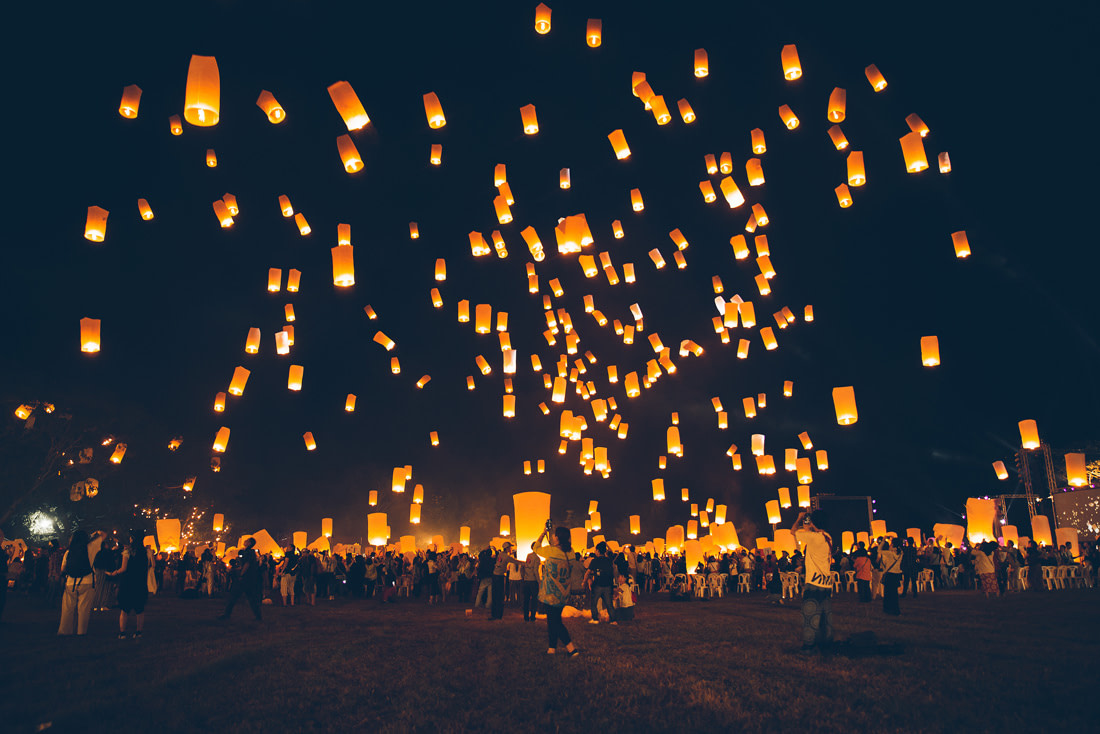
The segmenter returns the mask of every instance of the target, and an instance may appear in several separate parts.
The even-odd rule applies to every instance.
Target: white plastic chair
[[[711,597],[715,597],[722,598],[723,592],[724,581],[721,575],[716,573],[714,574],[710,574],[707,578],[708,589]]]
[[[751,574],[747,573],[743,573],[738,575],[738,593],[750,593],[750,588]]]
[[[840,575],[838,571],[832,571],[832,582],[834,593],[839,593],[841,585]]]
[[[859,589],[855,577],[855,571],[850,570],[845,572],[846,582],[845,590],[849,592],[855,592]]]
[[[1028,590],[1028,575],[1027,577],[1028,570],[1025,566],[1018,569],[1017,575],[1018,583],[1018,588],[1020,591],[1024,591]]]

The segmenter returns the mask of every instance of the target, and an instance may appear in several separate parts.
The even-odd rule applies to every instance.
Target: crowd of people
[[[318,600],[350,599],[394,603],[400,598],[432,604],[457,603],[475,611],[485,607],[491,620],[502,619],[505,602],[521,608],[524,620],[534,620],[541,609],[554,629],[549,645],[571,644],[561,619],[584,614],[593,625],[631,620],[640,594],[668,593],[674,601],[695,598],[699,577],[714,591],[765,591],[772,603],[782,604],[780,578],[795,574],[801,591],[804,617],[811,606],[805,629],[827,638],[831,624],[831,595],[838,577],[855,581],[861,603],[882,596],[885,614],[900,614],[898,598],[917,594],[921,572],[939,588],[975,589],[989,597],[1024,590],[1045,591],[1043,567],[1074,566],[1085,584],[1095,588],[1100,564],[1100,542],[1083,542],[1077,556],[1068,544],[1058,547],[987,542],[957,548],[930,537],[922,546],[909,538],[882,538],[837,549],[831,537],[805,514],[793,528],[802,550],[786,551],[739,549],[706,557],[689,570],[685,554],[654,554],[603,542],[586,552],[570,548],[567,529],[548,529],[521,561],[510,542],[473,552],[446,549],[407,553],[377,549],[346,555],[287,546],[281,556],[256,553],[253,538],[228,562],[216,555],[212,546],[192,547],[181,553],[157,553],[142,544],[143,533],[134,531],[125,542],[113,535],[76,531],[65,546],[53,540],[35,549],[7,544],[0,560],[0,618],[8,588],[40,596],[51,606],[61,602],[60,634],[85,634],[91,613],[119,609],[120,637],[142,635],[147,594],[166,593],[182,598],[226,597],[225,619],[241,596],[246,596],[255,618],[262,619],[262,605],[316,605]],[[135,632],[127,633],[129,619],[135,620]]]

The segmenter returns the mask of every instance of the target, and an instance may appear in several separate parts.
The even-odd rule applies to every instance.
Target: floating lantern
[[[768,517],[769,524],[775,525],[782,521],[779,502],[776,500],[771,500],[766,503],[766,510]]]
[[[766,151],[766,143],[764,134],[762,130],[758,128],[752,130],[750,134],[751,140],[751,145],[753,153],[757,155],[763,155]]]
[[[796,472],[799,482],[809,485],[813,481],[810,458],[806,457],[801,457],[796,460]]]
[[[644,204],[640,190],[636,188],[631,190],[630,195],[632,208],[636,212],[644,210]]]
[[[999,480],[1004,480],[1008,478],[1008,472],[1003,461],[996,461],[992,463],[996,475]]]
[[[109,211],[98,206],[89,206],[87,212],[86,223],[85,228],[84,237],[90,241],[97,242],[103,242],[105,238],[106,223]]]
[[[905,121],[910,128],[912,132],[916,133],[922,138],[927,136],[930,131],[928,127],[916,113],[912,113],[906,117]]]
[[[712,184],[710,181],[700,181],[699,186],[700,190],[706,203],[711,203],[716,201],[717,197]]]
[[[100,319],[94,319],[86,317],[80,320],[80,336],[81,352],[88,353],[94,353],[99,352],[101,347],[100,334]]]
[[[965,230],[951,233],[951,236],[955,252],[957,258],[962,259],[971,256],[971,250]]]
[[[785,397],[791,397],[793,394],[793,381],[787,380],[789,381],[784,381],[783,388],[783,393]]]
[[[431,129],[437,129],[446,125],[446,119],[437,95],[433,91],[423,95],[423,101],[428,124]]]
[[[616,129],[607,136],[615,153],[617,159],[622,160],[630,157],[630,150],[628,146],[624,135],[622,129]]]
[[[300,365],[291,365],[288,372],[288,389],[294,391],[300,391],[302,386],[304,367]]]
[[[658,478],[651,481],[652,494],[655,501],[663,501],[665,497],[664,479]]]
[[[854,393],[854,387],[850,386],[833,388],[832,395],[838,424],[843,425],[851,425],[858,421],[858,413]]]
[[[376,506],[378,501],[378,494],[377,490],[369,490],[368,501],[369,506]]]
[[[299,212],[294,216],[295,222],[302,236],[310,235],[311,229],[306,219],[303,214]]]
[[[759,186],[765,184],[765,178],[762,169],[760,158],[750,158],[746,163],[746,173],[750,186]]]
[[[339,245],[331,249],[333,276],[334,285],[341,287],[349,287],[355,285],[354,268],[354,247],[350,245]]]
[[[226,398],[226,393],[223,391],[219,391],[216,395],[214,403],[214,412],[223,412],[225,408]]]
[[[847,167],[848,185],[853,186],[863,186],[866,182],[866,176],[862,151],[852,151],[847,158]]]
[[[777,109],[782,122],[789,130],[793,130],[797,128],[800,122],[796,115],[788,105],[784,104]]]
[[[118,443],[115,448],[110,458],[110,462],[116,464],[120,464],[126,453],[128,445],[124,443]]]
[[[357,148],[349,135],[345,134],[337,137],[337,141],[338,152],[345,169],[349,173],[354,173],[362,170],[364,166],[361,157]]]
[[[1049,519],[1045,515],[1037,514],[1031,518],[1032,530],[1032,538],[1039,546],[1050,546],[1053,542]]]
[[[870,527],[870,536],[873,538],[883,538],[888,535],[886,523],[884,520],[872,520]]]
[[[987,541],[997,542],[993,529],[997,513],[996,500],[990,499],[969,498],[966,503],[967,532],[971,545]]]
[[[170,131],[173,136],[178,136],[182,134],[182,123],[179,115],[172,115],[170,118]]]
[[[407,473],[404,466],[400,466],[398,467],[394,467],[391,477],[391,490],[396,493],[403,493],[405,490],[405,484],[407,480]]]
[[[142,91],[140,87],[136,85],[130,85],[124,88],[119,109],[119,114],[125,118],[132,119],[137,118]]]
[[[395,342],[381,331],[377,331],[373,338],[374,341],[384,347],[387,351],[391,351],[395,346]]]
[[[539,129],[535,105],[528,104],[520,108],[522,125],[523,125],[524,134],[529,135],[534,135],[538,133]]]
[[[285,111],[272,94],[272,93],[266,90],[262,90],[256,102],[271,123],[278,124],[284,121],[286,116]]]
[[[280,195],[278,198],[278,204],[281,212],[284,217],[291,217],[295,214],[289,198],[285,195]]]
[[[882,92],[887,86],[887,82],[884,77],[878,69],[876,65],[870,64],[865,69],[865,75],[875,92]]]
[[[918,173],[928,168],[928,162],[923,143],[922,136],[915,132],[911,132],[899,138],[907,171],[909,173]]]
[[[229,386],[228,391],[231,395],[238,396],[242,395],[249,377],[250,371],[242,366],[237,366],[235,370]]]
[[[1037,425],[1035,420],[1026,420],[1018,422],[1021,439],[1021,444],[1024,449],[1032,449],[1039,448],[1041,443],[1037,429]]]
[[[602,41],[602,21],[599,19],[588,19],[586,26],[586,42],[589,47],[596,48],[600,46]]]
[[[192,55],[189,65],[185,89],[184,119],[192,125],[206,127],[215,125],[219,122],[220,99],[220,75],[215,57]]]
[[[922,364],[927,367],[938,366],[940,363],[938,337],[934,336],[923,336],[920,341],[922,360]]]
[[[745,201],[744,197],[740,191],[736,184],[730,176],[726,176],[720,182],[720,188],[729,208],[733,209],[741,206]]]
[[[316,443],[312,432],[305,432],[303,435],[303,439],[307,450],[312,451],[316,449]]]
[[[708,76],[709,72],[709,66],[708,55],[705,49],[699,48],[694,51],[694,74],[696,78],[704,78]]]
[[[503,396],[503,417],[510,418],[515,416],[515,399],[517,397],[513,394],[507,394]]]
[[[671,121],[671,116],[664,99],[663,95],[656,95],[650,98],[649,102],[652,113],[656,120],[658,125],[664,125]]]
[[[845,119],[846,113],[846,90],[842,88],[837,87],[832,90],[829,98],[827,112],[827,119],[832,122],[837,123],[841,122]]]
[[[347,81],[338,81],[327,88],[328,93],[345,124],[349,132],[359,130],[370,123],[370,119],[354,90]]]
[[[677,107],[683,121],[687,124],[691,124],[697,118],[689,102],[685,99],[680,99],[677,103]]]
[[[938,167],[941,174],[949,173],[952,169],[949,154],[946,150],[938,154]]]
[[[213,148],[207,149],[205,157],[206,165],[211,168],[217,167],[218,162],[217,157],[215,152]]]
[[[851,206],[853,202],[851,194],[847,184],[840,184],[834,189],[840,208],[847,208]]]
[[[1070,486],[1077,487],[1083,487],[1088,486],[1088,476],[1086,466],[1085,453],[1066,453],[1065,458],[1067,481]]]
[[[212,204],[214,212],[222,228],[227,228],[232,226],[234,221],[228,208],[222,199],[216,199]]]
[[[230,428],[222,426],[217,432],[213,445],[213,451],[220,453],[225,452],[226,450],[230,434]]]
[[[389,527],[386,513],[369,513],[367,517],[368,523],[367,534],[369,543],[374,546],[385,546],[389,537]]]
[[[781,63],[785,80],[792,81],[802,77],[802,70],[796,46],[793,44],[783,46],[781,53]]]
[[[551,18],[552,10],[542,2],[536,7],[535,14],[535,29],[538,34],[543,35],[547,34],[551,28]]]

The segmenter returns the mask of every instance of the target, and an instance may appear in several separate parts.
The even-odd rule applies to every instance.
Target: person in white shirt
[[[802,649],[803,653],[812,653],[815,647],[825,647],[832,643],[833,633],[831,596],[833,588],[831,563],[832,559],[832,537],[820,527],[826,520],[823,510],[816,510],[812,514],[800,513],[792,528],[795,538],[803,549],[805,560],[805,582],[801,609],[803,618]]]

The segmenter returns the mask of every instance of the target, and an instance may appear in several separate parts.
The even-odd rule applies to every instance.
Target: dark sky
[[[128,441],[130,453],[95,501],[120,505],[197,474],[194,499],[212,503],[240,533],[267,526],[277,538],[335,517],[338,541],[365,533],[368,490],[378,488],[395,536],[406,534],[412,483],[423,483],[427,499],[419,537],[469,524],[482,543],[519,490],[551,491],[555,518],[578,517],[597,498],[609,536],[626,537],[627,515],[640,513],[646,539],[688,518],[679,490],[727,504],[744,541],[765,523],[764,505],[794,475],[758,476],[750,459],[750,433],[763,433],[778,464],[803,429],[831,456],[829,472],[815,472],[814,492],[873,496],[892,529],[956,520],[967,497],[1014,490],[994,478],[991,461],[1011,458],[1020,419],[1033,418],[1057,455],[1097,436],[1096,237],[1086,221],[1097,155],[1093,135],[1095,62],[1088,52],[1097,12],[1087,3],[1067,3],[1041,15],[978,12],[959,2],[898,10],[846,5],[796,13],[728,3],[664,5],[647,11],[632,3],[555,4],[550,35],[533,32],[534,2],[489,2],[379,9],[374,2],[338,5],[216,2],[122,11],[99,5],[17,19],[29,43],[9,49],[8,224],[4,245],[9,345],[0,355],[5,400],[49,399]],[[580,472],[577,443],[558,456],[558,405],[547,418],[536,407],[550,396],[528,358],[537,353],[548,372],[562,352],[543,341],[542,296],[557,276],[582,346],[600,360],[585,376],[617,401],[630,436],[621,442],[572,394],[564,407],[587,415],[596,446],[607,446],[614,471],[608,480]],[[711,328],[713,276],[757,306],[758,326],[774,325],[773,311],[813,304],[817,319],[777,332],[780,348],[766,353],[756,330],[723,346]],[[638,268],[635,285],[583,278],[576,256],[558,256],[552,231],[558,217],[585,212],[599,251]],[[171,137],[167,118],[181,112],[190,54],[214,55],[221,73],[221,122]],[[503,419],[499,341],[455,320],[460,298],[508,311],[511,342],[520,354],[516,419]],[[832,188],[845,180],[845,158],[828,141],[825,105],[834,86],[847,88],[846,137],[867,158],[868,180],[848,210],[838,208]],[[735,261],[728,243],[759,201],[773,221],[765,228],[777,274],[768,297],[756,293],[753,260]],[[351,176],[340,165],[335,138],[347,132],[325,88],[349,80],[373,121],[353,136],[366,168]],[[606,364],[644,371],[656,330],[679,368],[633,401],[606,380]],[[703,155],[730,151],[745,207],[702,203]],[[699,120],[659,127],[629,91],[632,71],[642,71],[669,105],[688,98]],[[924,143],[934,170],[906,175],[898,142],[913,111],[932,129]],[[333,287],[330,259],[338,222],[351,224],[357,276],[354,288]],[[640,303],[646,328],[629,347],[583,312],[586,293],[608,317],[632,324],[628,306]],[[521,228],[534,226],[547,249],[538,296],[528,295]],[[499,226],[493,213],[493,167],[507,163],[515,221]],[[467,232],[500,229],[509,258],[471,258]],[[837,426],[829,391],[853,384],[861,417],[854,427]],[[211,406],[238,364],[253,370],[245,394],[218,416]],[[764,187],[746,186],[750,129],[765,131]],[[83,315],[103,319],[102,353],[80,354],[77,323]],[[678,411],[686,455],[658,471],[672,411]],[[273,354],[285,303],[295,304],[296,343],[289,358]],[[107,240],[97,245],[82,238],[86,207],[110,209]],[[265,292],[269,267],[303,271],[299,294]],[[242,208],[233,229],[220,230],[210,203],[230,191]],[[778,54],[785,43],[797,43],[805,76],[784,81]],[[233,430],[220,474],[209,472],[210,444],[222,424]],[[270,89],[288,112],[285,123],[271,126],[253,101]],[[143,88],[139,118],[126,121],[116,112],[124,85]],[[426,125],[421,95],[437,92],[448,124],[435,132]],[[277,209],[283,193],[313,226],[306,238]],[[921,367],[919,339],[938,335],[943,365]],[[409,494],[388,490],[392,467],[413,464]],[[587,17],[603,18],[603,46],[590,50],[583,41]],[[755,420],[744,419],[740,399],[764,392],[769,404]],[[617,162],[605,136],[623,128],[633,155]],[[689,239],[686,270],[673,267],[673,227]],[[518,108],[536,104],[541,132],[523,136]],[[965,228],[975,255],[956,260],[949,233]],[[701,81],[692,75],[693,49],[706,48],[712,73]],[[877,64],[890,86],[874,95],[862,72]],[[707,350],[701,359],[675,356],[681,339],[693,339]],[[288,365],[305,366],[304,390],[286,390]],[[729,413],[730,429],[721,432],[709,399],[718,395]],[[803,123],[790,133],[775,110],[789,103]],[[261,354],[243,353],[249,327],[262,329]],[[653,503],[649,480],[663,475],[670,500]],[[733,473],[724,451],[738,444],[746,469]],[[523,476],[524,459],[547,461],[545,476]],[[955,170],[940,176],[933,156],[948,150]],[[398,343],[390,354],[370,339],[379,328]],[[646,253],[656,246],[670,264],[657,272]],[[157,218],[140,220],[137,197],[148,198]],[[447,259],[446,283],[431,279],[437,257]],[[645,212],[630,211],[629,190],[643,192]],[[735,359],[736,340],[752,340],[749,360]],[[428,165],[431,144],[443,145],[443,166]],[[557,188],[562,166],[572,168],[572,189]],[[479,353],[495,367],[489,378],[476,373]],[[445,306],[433,310],[428,293],[438,284]],[[359,396],[355,414],[342,410],[348,392]],[[165,444],[183,434],[184,449],[170,455]],[[217,150],[218,168],[204,166],[205,149]],[[306,452],[304,431],[313,431],[320,448]],[[627,236],[612,238],[613,219],[621,219]],[[400,357],[402,374],[390,375],[390,356]],[[780,397],[787,379],[795,381],[793,399]],[[408,239],[408,222],[418,221],[421,238]]]

